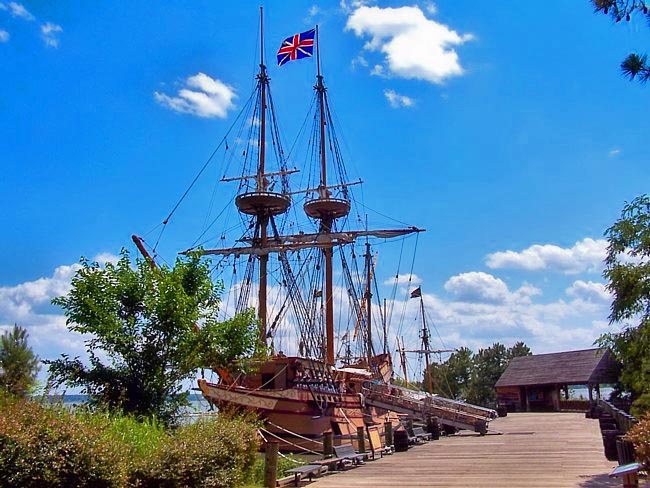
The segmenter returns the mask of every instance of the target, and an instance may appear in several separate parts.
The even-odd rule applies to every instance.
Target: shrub
[[[650,469],[650,413],[639,420],[639,422],[632,427],[626,434],[626,439],[630,441],[634,444],[637,460],[645,465],[646,469]]]
[[[195,423],[178,428],[159,448],[149,459],[149,464],[132,479],[133,484],[144,487],[211,487],[215,488],[237,486],[242,484],[247,479],[255,461],[258,445],[256,424],[249,418],[235,417],[221,415],[212,419],[199,420]]]
[[[134,488],[227,487],[241,485],[249,478],[257,454],[258,442],[255,423],[252,418],[222,415],[210,420],[204,420],[167,432],[160,421],[152,420],[138,420],[131,416],[85,411],[74,413],[58,406],[0,396],[0,487],[53,488],[98,487]]]
[[[100,488],[105,487],[120,486],[124,480],[124,471],[120,469],[119,451],[102,436],[102,432],[76,420],[73,414],[59,407],[46,407],[34,402],[5,397],[0,399],[0,487],[38,487],[67,488],[91,486]]]

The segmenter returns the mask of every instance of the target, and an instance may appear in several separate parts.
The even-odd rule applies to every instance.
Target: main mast
[[[327,182],[326,137],[325,124],[326,90],[321,72],[320,61],[320,48],[318,26],[316,26],[317,74],[317,82],[315,88],[318,95],[318,100],[320,116],[320,182],[318,188],[318,197],[306,202],[303,207],[306,214],[310,217],[320,221],[319,226],[319,233],[326,234],[332,233],[336,219],[346,216],[350,210],[350,203],[347,199],[335,198],[331,197]],[[335,364],[334,347],[333,270],[333,247],[329,246],[322,249],[324,258],[325,310],[326,361],[331,364]]]

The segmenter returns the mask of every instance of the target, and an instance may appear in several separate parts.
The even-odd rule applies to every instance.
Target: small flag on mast
[[[278,65],[281,66],[290,61],[313,56],[314,41],[315,35],[315,29],[311,29],[311,30],[291,36],[284,40],[280,48],[277,53],[277,57]]]
[[[421,289],[421,287],[418,287],[411,292],[410,297],[411,298],[417,298],[422,296]]]

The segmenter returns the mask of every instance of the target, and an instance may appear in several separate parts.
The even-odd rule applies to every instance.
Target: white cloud
[[[61,26],[50,22],[41,25],[41,32],[42,38],[46,46],[54,48],[58,48],[59,44],[59,40],[58,36],[63,30]]]
[[[385,76],[385,73],[383,65],[379,64],[375,64],[370,72],[371,76],[378,76],[382,77]]]
[[[414,274],[400,274],[389,278],[384,281],[382,284],[392,286],[397,282],[397,285],[418,285],[422,284],[422,279]]]
[[[590,281],[576,280],[566,291],[567,295],[586,301],[595,302],[610,303],[613,297],[607,289],[605,284]]]
[[[352,60],[352,67],[355,68],[357,67],[355,66],[368,67],[368,62],[363,55],[360,54]]]
[[[8,42],[10,38],[10,35],[7,31],[0,29],[0,43]]]
[[[2,9],[8,9],[13,17],[21,18],[25,20],[32,21],[36,18],[21,4],[16,2],[10,2]]]
[[[505,301],[509,294],[508,286],[501,280],[489,274],[481,272],[467,272],[450,278],[444,285],[445,290],[453,294],[460,301],[497,303],[501,303]]]
[[[429,14],[434,15],[436,14],[438,10],[436,5],[432,2],[425,2],[424,5],[425,10],[429,13]]]
[[[557,245],[547,244],[542,245],[536,244],[519,252],[510,250],[492,253],[487,256],[486,261],[487,266],[493,269],[507,268],[529,270],[527,271],[550,270],[562,272],[566,274],[573,274],[581,272],[598,272],[602,269],[607,247],[607,240],[587,238],[577,242],[570,248],[563,248]]]
[[[110,262],[110,263],[115,264],[119,261],[120,257],[112,253],[104,252],[98,254],[94,257],[93,261],[99,263],[97,264],[103,265]]]
[[[464,71],[460,64],[458,55],[453,48],[474,38],[469,34],[461,35],[443,24],[427,18],[419,6],[407,6],[396,8],[387,8],[360,6],[349,15],[345,30],[352,30],[357,37],[370,37],[363,49],[369,51],[379,51],[384,55],[385,68],[394,76],[410,79],[418,79],[440,84],[450,77],[462,75]]]
[[[444,285],[445,290],[454,295],[455,299],[461,302],[476,303],[504,303],[509,302],[526,303],[530,303],[530,297],[541,294],[541,290],[529,284],[525,283],[518,289],[512,292],[504,281],[490,274],[482,272],[467,272],[451,277]]]
[[[351,0],[349,3],[345,0],[340,0],[339,6],[344,13],[349,14],[354,10],[360,7],[374,3],[374,1],[370,0]]]
[[[621,149],[617,148],[613,148],[615,149],[610,150],[608,154],[609,157],[612,158],[617,156],[621,153]]]
[[[160,104],[174,111],[207,118],[216,117],[225,118],[229,110],[234,107],[233,101],[236,96],[235,90],[231,87],[218,79],[214,79],[200,72],[195,75],[188,77],[185,81],[185,87],[179,90],[176,96],[169,96],[163,93],[155,92],[154,97]]]
[[[413,99],[407,96],[399,94],[393,90],[389,89],[384,90],[384,94],[389,103],[392,108],[408,107],[412,107],[415,103]]]

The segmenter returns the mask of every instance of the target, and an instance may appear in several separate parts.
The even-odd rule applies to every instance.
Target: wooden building
[[[508,411],[534,411],[545,410],[558,411],[561,407],[561,401],[569,399],[569,387],[579,386],[588,388],[589,401],[600,397],[600,385],[616,383],[617,377],[617,366],[606,349],[592,349],[517,357],[513,359],[495,385],[498,403],[507,407]]]

